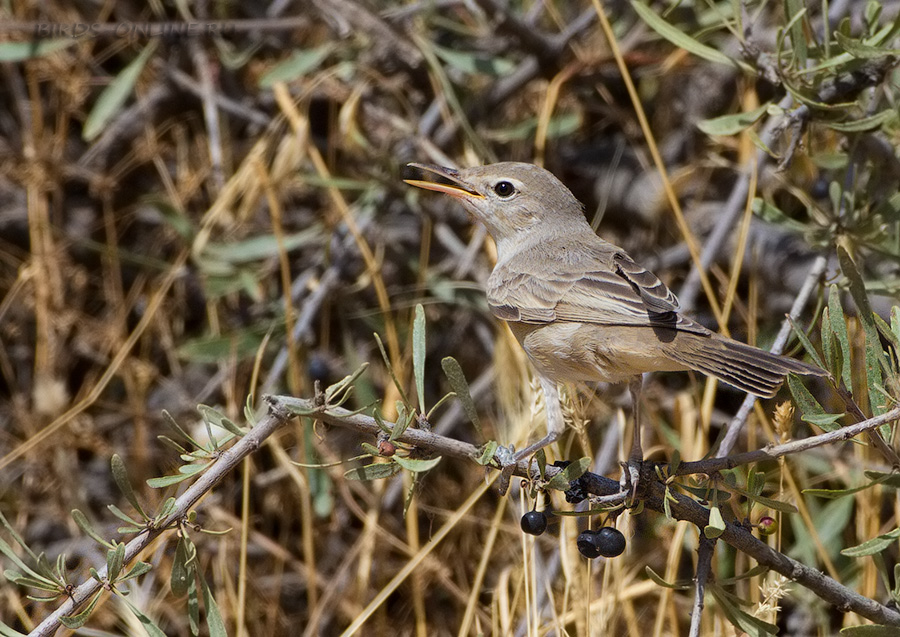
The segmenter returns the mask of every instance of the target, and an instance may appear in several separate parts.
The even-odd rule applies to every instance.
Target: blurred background
[[[146,479],[177,472],[179,453],[157,436],[175,437],[161,410],[198,437],[206,436],[196,405],[203,402],[242,424],[244,404],[270,392],[311,398],[315,381],[329,386],[368,361],[349,404],[395,419],[399,398],[387,362],[407,395],[414,396],[411,337],[415,305],[422,304],[428,324],[424,404],[430,408],[451,389],[439,361],[456,357],[467,378],[487,438],[518,445],[543,433],[540,398],[523,355],[506,328],[491,317],[481,290],[496,254],[490,241],[453,200],[404,185],[400,167],[412,161],[461,167],[509,160],[542,163],[573,190],[598,232],[658,274],[697,321],[768,348],[819,255],[827,258],[826,281],[842,284],[833,245],[844,240],[861,264],[873,307],[888,320],[897,295],[898,244],[895,83],[891,62],[860,47],[891,47],[893,6],[847,3],[756,2],[607,3],[520,0],[188,2],[10,2],[0,8],[0,512],[33,550],[65,559],[74,584],[105,561],[105,551],[77,527],[69,511],[80,509],[103,537],[115,537],[119,524],[106,505],[133,511],[110,477],[111,454],[122,456],[138,497],[149,512],[185,485],[152,490]],[[200,568],[213,590],[230,635],[335,635],[365,617],[358,634],[441,635],[464,634],[679,635],[687,632],[692,594],[658,586],[645,575],[647,565],[670,580],[693,577],[697,530],[650,511],[616,520],[629,543],[624,557],[590,563],[577,554],[574,538],[588,520],[552,517],[550,531],[536,540],[522,535],[518,519],[532,504],[517,487],[504,499],[491,490],[469,502],[485,481],[483,468],[447,458],[414,482],[408,472],[369,483],[344,478],[365,439],[355,433],[298,419],[282,430],[202,501],[197,523],[223,535],[192,533]],[[701,459],[745,396],[691,374],[658,374],[645,383],[645,450],[655,459]],[[838,549],[874,536],[893,520],[892,505],[856,523],[850,499],[806,504],[771,542],[871,597],[885,594],[875,569],[840,556]],[[553,458],[593,457],[592,469],[618,479],[627,391],[622,386],[571,389],[566,410],[573,426]],[[790,591],[770,574],[741,583],[735,591],[757,615],[791,635],[828,634],[849,620],[802,590]],[[168,635],[191,634],[186,599],[169,591],[175,534],[164,535],[141,557],[155,569],[127,586],[130,599]],[[851,483],[872,458],[850,445],[804,455],[785,480],[782,464],[765,467],[771,497],[802,498],[795,484]],[[26,632],[55,606],[28,599],[26,590],[1,581],[0,620]],[[103,597],[82,634],[142,634],[133,615],[114,597]],[[438,432],[477,444],[484,442],[457,402],[450,400],[430,417]],[[738,452],[778,439],[769,419],[784,393],[753,411]],[[392,593],[370,605],[394,576],[448,523],[449,533]],[[723,545],[713,570],[722,579],[748,570],[748,560]],[[702,634],[735,634],[726,614],[710,602]],[[848,317],[853,369],[864,370],[862,327]],[[824,287],[817,285],[798,323],[807,328],[820,316]],[[626,65],[648,125],[644,128],[615,58]],[[807,385],[825,406],[840,404],[818,380]],[[701,251],[709,265],[705,289],[694,266]],[[547,509],[573,509],[556,493]],[[817,431],[796,419],[796,437]],[[863,370],[859,402],[869,409]]]

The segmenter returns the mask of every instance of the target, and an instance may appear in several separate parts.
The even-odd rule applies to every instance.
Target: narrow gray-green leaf
[[[836,285],[832,284],[829,289],[828,308],[831,329],[837,340],[839,345],[842,362],[842,366],[840,374],[840,378],[848,389],[852,390],[852,376],[850,352],[849,338],[844,314],[840,299],[840,293]]]
[[[700,130],[708,135],[721,136],[728,136],[737,134],[756,123],[767,111],[770,105],[770,101],[761,106],[748,112],[726,115],[710,119],[700,121],[697,126]]]
[[[737,61],[727,56],[716,49],[701,43],[683,32],[668,22],[655,10],[638,0],[632,0],[632,5],[636,12],[643,21],[661,36],[680,48],[708,61],[733,67],[737,67],[752,73],[751,67],[745,63]]]
[[[758,637],[764,634],[776,634],[778,631],[778,627],[748,614],[738,607],[734,602],[734,598],[719,586],[711,583],[707,587],[728,619],[735,627],[748,634]]]
[[[199,576],[206,615],[207,625],[210,637],[227,637],[227,630],[221,613],[210,588],[202,574],[198,572]]]
[[[417,304],[415,308],[415,314],[413,326],[413,368],[418,398],[419,410],[420,414],[425,414],[424,382],[426,344],[426,326],[423,305]]]
[[[591,465],[591,458],[587,457],[583,457],[578,460],[571,463],[557,474],[553,476],[547,484],[548,487],[559,490],[566,490],[570,487],[569,483],[583,475]]]
[[[67,47],[77,42],[74,38],[60,38],[52,40],[35,40],[23,42],[6,42],[0,43],[0,62],[20,62],[29,59],[40,57]]]
[[[60,623],[72,630],[78,629],[84,625],[92,613],[104,589],[100,589],[92,598],[85,608],[79,614],[72,616],[63,616],[59,618]]]
[[[895,544],[900,536],[900,527],[855,546],[844,549],[840,551],[843,555],[851,557],[859,557],[866,556],[878,553]]]
[[[456,359],[452,357],[445,357],[441,362],[442,368],[449,381],[452,388],[468,417],[475,427],[480,439],[484,438],[480,422],[475,405],[470,393],[469,387],[464,374],[460,365]]]
[[[100,134],[125,103],[132,92],[140,74],[156,47],[157,41],[152,39],[135,60],[128,64],[110,84],[102,91],[90,112],[85,122],[82,135],[85,141],[91,141]]]
[[[122,543],[116,543],[114,548],[107,551],[107,577],[111,582],[115,582],[118,578],[121,571],[124,565],[125,549],[125,545]]]
[[[682,580],[671,582],[666,581],[663,577],[658,574],[649,566],[645,566],[645,572],[650,579],[655,583],[660,586],[674,590],[689,590],[692,586],[691,582]]]
[[[151,478],[146,481],[148,486],[152,488],[162,488],[176,484],[191,478],[191,475],[169,475],[171,476],[166,476]]]
[[[166,637],[166,633],[157,626],[154,622],[132,603],[122,594],[118,594],[117,596],[127,607],[138,620],[143,628],[150,637]]]
[[[476,460],[477,463],[483,466],[487,466],[492,461],[499,446],[499,443],[495,440],[490,440],[484,446],[481,455]]]
[[[417,473],[432,470],[441,461],[442,457],[439,456],[431,459],[420,459],[406,458],[399,456],[395,456],[394,461],[404,469]]]
[[[388,478],[393,476],[401,471],[401,467],[395,462],[387,463],[375,463],[355,468],[344,473],[344,477],[350,480],[356,480],[365,481]]]
[[[871,116],[843,122],[823,122],[827,127],[840,132],[849,133],[869,131],[883,126],[889,123],[893,123],[897,118],[897,112],[893,109],[889,108]]]
[[[187,594],[194,578],[195,564],[194,558],[195,554],[192,544],[186,538],[182,537],[177,541],[170,577],[170,588],[175,596],[180,597]]]
[[[127,573],[120,578],[120,581],[136,578],[152,570],[153,566],[149,563],[141,561],[137,561]]]
[[[884,398],[878,387],[882,386],[883,382],[882,369],[881,365],[884,358],[879,336],[873,317],[873,311],[866,292],[865,285],[857,267],[849,253],[842,245],[837,245],[837,252],[841,270],[848,281],[850,292],[858,309],[859,318],[863,325],[866,341],[865,349],[867,385],[871,410],[873,415],[879,415],[885,412]],[[878,429],[882,436],[889,438],[891,434],[890,425],[884,425]]]
[[[334,43],[329,43],[310,49],[294,51],[288,59],[276,65],[261,77],[259,81],[260,88],[269,88],[277,82],[287,82],[298,78],[318,68],[335,47]]]
[[[815,364],[824,369],[827,369],[817,351],[808,337],[805,331],[801,327],[797,326],[793,319],[788,315],[788,319],[792,328],[806,351],[810,356]]]
[[[142,517],[147,518],[147,516],[143,510],[134,492],[123,461],[118,454],[113,454],[111,458],[111,470],[115,481],[120,491],[129,503],[140,513]]]
[[[794,398],[794,401],[801,413],[801,418],[805,421],[820,427],[827,431],[838,429],[832,425],[842,415],[827,414],[822,407],[803,384],[802,382],[793,375],[788,375],[787,380],[789,388]]]
[[[73,509],[71,512],[73,519],[82,531],[100,544],[108,548],[112,548],[115,546],[111,542],[100,536],[94,529],[83,513],[77,509]]]

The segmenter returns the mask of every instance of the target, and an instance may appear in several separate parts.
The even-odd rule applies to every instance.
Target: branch
[[[255,425],[235,445],[223,452],[217,461],[177,499],[172,513],[153,528],[142,533],[125,545],[125,563],[129,564],[152,542],[160,535],[185,517],[201,498],[214,487],[246,457],[258,449],[261,445],[278,427],[292,419],[294,415],[280,407],[276,402],[267,398],[271,411]],[[84,582],[72,593],[71,597],[58,608],[29,633],[29,637],[48,637],[54,634],[63,616],[71,616],[100,590],[107,575],[107,568],[105,565],[97,571],[100,581],[92,578]]]
[[[756,450],[724,457],[717,457],[699,461],[680,463],[674,475],[682,475],[702,473],[707,474],[734,468],[741,465],[775,459],[789,454],[796,453],[835,442],[848,440],[862,433],[867,433],[881,426],[900,419],[900,405],[885,413],[852,425],[804,439],[795,440],[779,445],[770,446]]]
[[[776,551],[757,538],[745,527],[728,521],[720,539],[751,557],[757,562],[807,588],[820,598],[844,612],[854,612],[875,623],[900,626],[900,612],[861,595],[837,582],[818,570],[807,566]],[[272,407],[298,412],[327,424],[355,430],[364,434],[376,436],[384,432],[374,418],[339,408],[317,407],[313,401],[283,396],[267,397]],[[422,430],[409,428],[397,437],[397,441],[441,455],[472,460],[481,455],[481,450],[474,445]],[[669,508],[673,519],[689,521],[702,530],[709,522],[709,511],[692,499],[682,494],[669,492]],[[816,437],[822,445],[829,441],[845,440],[864,431],[863,425],[872,428],[900,417],[900,406],[883,415],[860,424]],[[641,492],[647,497],[642,501],[645,507],[660,513],[665,512],[666,485],[649,478],[646,471],[642,473]],[[578,481],[588,493],[599,496],[620,495],[619,482],[587,472]],[[513,474],[524,477],[531,477],[536,474],[536,462],[533,462],[529,474],[529,463],[522,461],[515,466]],[[550,478],[562,469],[546,466],[546,474]],[[384,421],[385,426],[392,429],[393,423]],[[780,448],[805,441],[796,441]]]

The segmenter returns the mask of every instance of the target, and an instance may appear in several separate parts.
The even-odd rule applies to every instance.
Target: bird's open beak
[[[405,168],[404,172],[414,169],[423,173],[422,177],[435,177],[434,181],[419,179],[404,178],[404,182],[413,186],[446,194],[458,198],[471,198],[484,199],[484,195],[480,194],[473,186],[460,179],[458,171],[453,169],[434,165],[414,163],[409,163]]]

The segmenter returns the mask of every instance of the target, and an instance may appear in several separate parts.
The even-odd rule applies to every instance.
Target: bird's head
[[[500,248],[501,244],[529,236],[550,236],[586,225],[581,205],[571,192],[549,171],[532,164],[512,162],[505,162],[459,170],[433,165],[410,163],[406,168],[421,172],[420,177],[403,179],[410,185],[447,194],[459,200],[472,215],[486,226]]]

